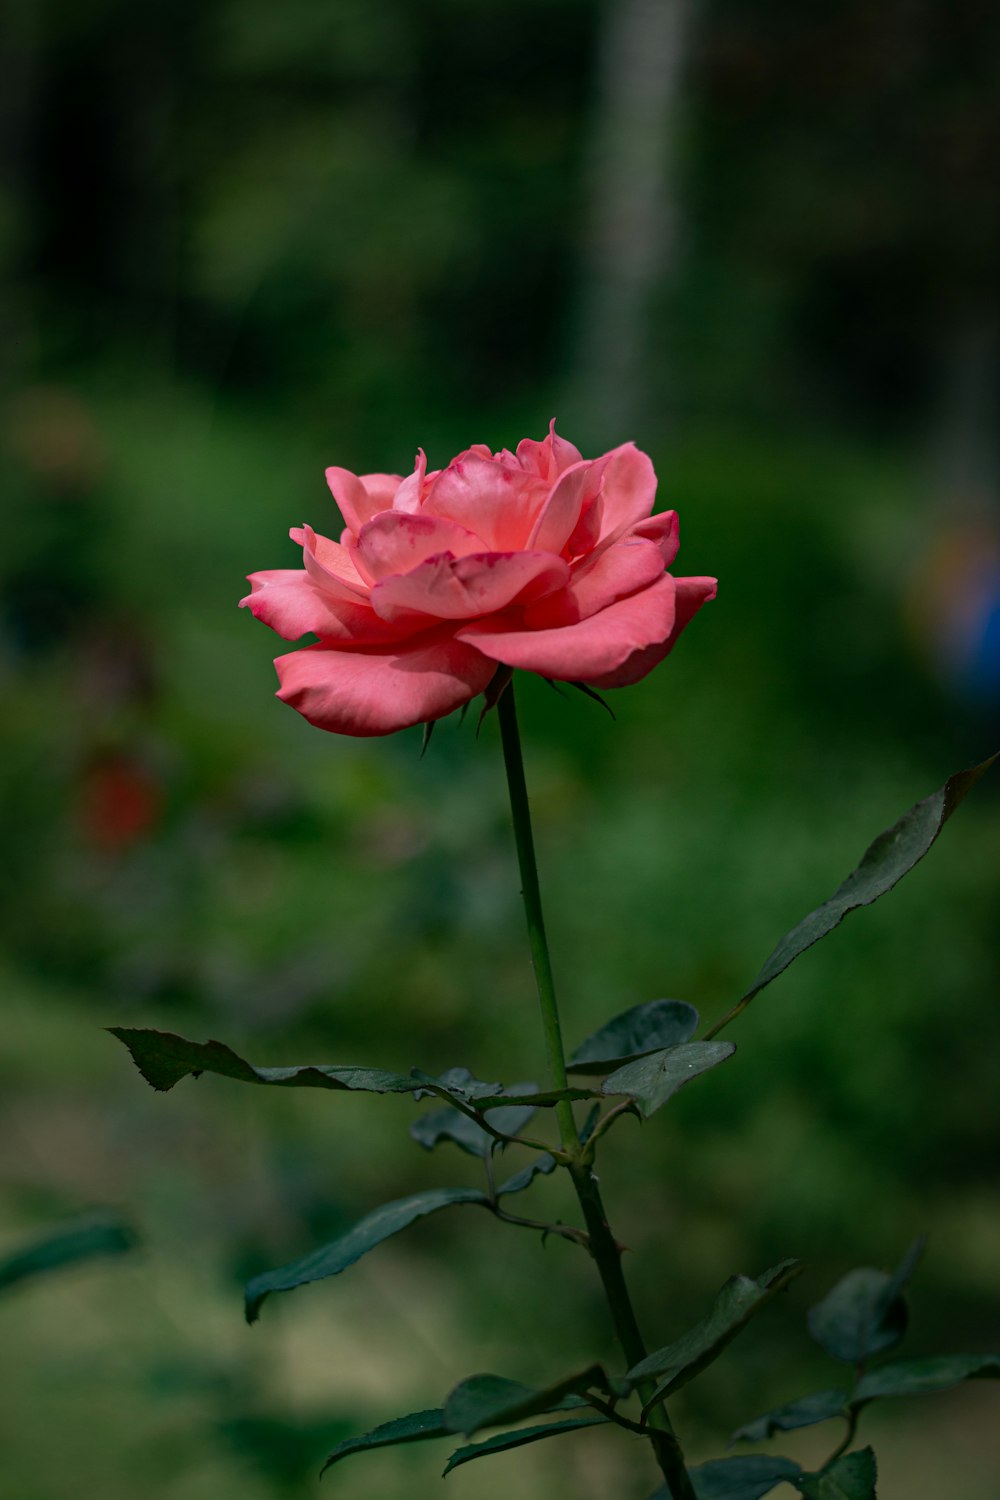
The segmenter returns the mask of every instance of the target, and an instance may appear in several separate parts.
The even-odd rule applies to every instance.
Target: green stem
[[[723,1016],[703,1033],[703,1040],[709,1040],[713,1038],[740,1015],[747,1008],[753,996],[745,996]]]
[[[858,1409],[852,1407],[844,1417],[847,1425],[845,1434],[841,1442],[836,1446],[823,1465],[824,1470],[831,1465],[849,1449],[856,1435],[859,1417]]]
[[[630,1369],[645,1358],[647,1351],[639,1328],[621,1264],[622,1248],[613,1235],[605,1212],[596,1177],[589,1165],[578,1163],[570,1170],[588,1231],[591,1252],[600,1276],[618,1339]],[[684,1456],[663,1402],[650,1410],[648,1417],[649,1436],[658,1463],[667,1483],[667,1493],[671,1500],[697,1500],[685,1465]],[[638,1383],[637,1389],[644,1402],[649,1400],[655,1390],[655,1379]]]
[[[551,965],[545,932],[513,686],[512,681],[501,694],[497,705],[529,940],[551,1076],[557,1089],[567,1088],[567,1073]],[[596,1177],[584,1156],[569,1100],[556,1105],[562,1149],[572,1156],[570,1172],[588,1231],[590,1251],[601,1279],[615,1331],[630,1369],[647,1354],[621,1267],[622,1248],[613,1235],[602,1202]],[[696,1500],[681,1448],[662,1402],[649,1413],[649,1437],[671,1500]],[[645,1401],[651,1396],[656,1382],[647,1382],[638,1388]]]
[[[540,1008],[550,1075],[556,1089],[567,1089],[568,1080],[552,971],[545,932],[513,686],[512,681],[500,695],[498,712],[531,956]],[[555,1106],[562,1147],[567,1152],[578,1152],[580,1142],[570,1102],[562,1101]]]

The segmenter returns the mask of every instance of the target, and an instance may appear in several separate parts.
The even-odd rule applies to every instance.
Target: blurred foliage
[[[273,640],[234,609],[248,570],[294,564],[289,524],[333,525],[323,466],[406,470],[419,442],[437,464],[474,439],[509,445],[559,412],[562,430],[590,452],[569,397],[603,6],[583,0],[123,4],[116,0],[39,7],[15,0],[3,17],[0,236],[5,507],[0,662],[9,710],[1,786],[6,1023],[0,1051],[2,1253],[86,1208],[118,1208],[142,1233],[139,1254],[41,1278],[3,1306],[5,1465],[19,1500],[55,1500],[74,1471],[108,1500],[263,1500],[304,1491],[335,1442],[489,1367],[536,1385],[564,1363],[612,1354],[596,1284],[575,1248],[447,1215],[415,1228],[331,1285],[300,1290],[250,1334],[240,1319],[240,1281],[299,1254],[381,1202],[417,1188],[477,1183],[475,1161],[413,1144],[407,1101],[248,1090],[213,1078],[153,1096],[101,1026],[142,1024],[224,1039],[259,1065],[327,1060],[527,1078],[541,1059],[494,724],[444,722],[421,761],[419,731],[374,743],[324,737],[271,699]],[[954,343],[995,318],[996,15],[978,4],[840,6],[823,16],[778,0],[694,8],[678,134],[680,246],[649,307],[648,403],[630,435],[651,453],[682,523],[682,572],[719,574],[721,591],[665,667],[615,701],[616,724],[583,698],[524,683],[522,717],[550,930],[570,1047],[626,1006],[666,994],[720,1016],[751,980],[777,937],[834,888],[876,833],[953,771],[996,748],[997,693],[968,696],[938,647],[970,596],[938,556],[969,522],[967,482],[937,459],[953,438]],[[695,1459],[712,1455],[737,1424],[824,1378],[802,1334],[803,1312],[851,1264],[891,1265],[921,1228],[931,1243],[914,1291],[910,1352],[995,1347],[1000,1329],[1000,1203],[996,1180],[998,793],[985,782],[907,883],[798,963],[733,1029],[738,1055],[642,1128],[625,1120],[607,1146],[603,1182],[651,1340],[664,1343],[701,1314],[726,1276],[801,1254],[809,1272],[677,1406]],[[885,1497],[993,1496],[995,1393],[988,1388],[871,1421]],[[598,1433],[501,1457],[447,1481],[456,1495],[646,1494],[630,1447]],[[400,1496],[438,1484],[429,1453],[400,1450],[337,1472],[338,1494]],[[976,456],[975,555],[996,542],[997,499]],[[527,1198],[572,1216],[550,1179]],[[824,1455],[807,1432],[786,1447],[808,1463]]]

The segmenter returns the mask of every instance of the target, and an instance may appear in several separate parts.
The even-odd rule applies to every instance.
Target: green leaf
[[[742,1441],[758,1442],[766,1440],[778,1431],[788,1431],[813,1425],[845,1414],[848,1403],[848,1392],[843,1389],[829,1389],[807,1395],[768,1412],[733,1432],[731,1442]]]
[[[383,1447],[438,1438],[450,1435],[443,1424],[443,1413],[441,1409],[432,1409],[413,1413],[380,1425],[365,1434],[347,1439],[338,1444],[326,1458],[321,1474],[334,1464],[353,1453],[367,1451]]]
[[[740,1275],[732,1277],[725,1283],[708,1315],[679,1339],[646,1357],[628,1372],[628,1379],[634,1385],[641,1380],[662,1377],[654,1396],[646,1403],[647,1407],[664,1395],[685,1385],[717,1358],[728,1344],[767,1301],[786,1286],[802,1267],[798,1261],[788,1260],[770,1269],[756,1280]]]
[[[450,1140],[469,1154],[485,1159],[495,1150],[498,1144],[485,1129],[467,1115],[451,1106],[445,1106],[440,1109],[428,1111],[409,1126],[410,1135],[427,1150],[432,1150],[443,1140]],[[485,1119],[493,1129],[507,1135],[516,1135],[529,1123],[536,1110],[532,1104],[484,1110]],[[528,1082],[511,1086],[508,1092],[520,1096],[532,1095],[538,1092],[538,1084]]]
[[[874,1354],[890,1349],[899,1343],[906,1329],[909,1314],[901,1292],[913,1273],[926,1241],[921,1237],[910,1246],[895,1273],[889,1274],[870,1268],[858,1268],[846,1274],[822,1300],[809,1311],[807,1319],[811,1336],[834,1358],[853,1366],[863,1363]]]
[[[593,1099],[599,1097],[599,1090],[576,1086],[563,1089],[545,1090],[531,1096],[533,1107],[552,1107],[561,1102],[573,1102]],[[517,1095],[505,1092],[491,1100],[491,1108],[499,1108],[509,1106],[521,1107],[521,1102]]]
[[[853,1402],[858,1404],[872,1399],[899,1396],[933,1394],[970,1379],[987,1378],[1000,1378],[1000,1355],[986,1354],[982,1355],[956,1355],[908,1359],[885,1364],[864,1376],[853,1393]]]
[[[256,1068],[240,1057],[226,1045],[217,1041],[196,1043],[171,1033],[142,1029],[111,1027],[110,1032],[124,1043],[143,1077],[155,1090],[168,1091],[187,1075],[196,1076],[208,1072],[250,1083],[386,1093],[413,1093],[421,1086],[413,1079],[379,1069],[345,1066],[309,1065],[278,1068]]]
[[[497,1095],[503,1091],[502,1084],[480,1081],[465,1067],[457,1066],[446,1070],[438,1077],[417,1068],[411,1069],[411,1078],[416,1081],[414,1096],[417,1100],[443,1091],[453,1096],[458,1096],[467,1102]]]
[[[613,1019],[584,1041],[570,1057],[566,1069],[571,1073],[594,1074],[603,1073],[655,1051],[687,1042],[693,1034],[698,1022],[698,1013],[693,1006],[678,1000],[660,999],[633,1007]]]
[[[338,1065],[305,1065],[274,1068],[256,1068],[221,1042],[196,1043],[171,1033],[145,1029],[113,1027],[108,1030],[125,1044],[142,1076],[157,1090],[168,1091],[187,1075],[197,1076],[206,1071],[247,1083],[369,1092],[411,1094],[418,1098],[431,1094],[473,1104],[486,1097],[496,1102],[494,1107],[512,1106],[524,1109],[522,1096],[505,1090],[503,1084],[478,1081],[466,1068],[449,1069],[439,1078],[416,1069],[407,1077],[381,1069]],[[533,1107],[550,1107],[561,1101],[596,1097],[596,1090],[574,1088],[533,1094]]]
[[[899,1265],[892,1274],[886,1294],[887,1303],[891,1304],[900,1296],[915,1272],[924,1253],[927,1242],[927,1236],[922,1234],[916,1237],[908,1247]]]
[[[740,1004],[746,1004],[783,972],[802,953],[833,931],[849,912],[871,904],[889,891],[925,856],[960,803],[998,758],[995,754],[978,765],[951,776],[944,786],[912,807],[891,828],[879,835],[866,851],[860,863],[827,901],[808,915],[778,943]]]
[[[512,1432],[498,1434],[484,1441],[464,1446],[452,1453],[443,1472],[443,1477],[464,1463],[562,1434],[608,1423],[609,1419],[595,1412],[591,1415],[516,1430]]]
[[[508,1378],[488,1373],[468,1377],[453,1388],[446,1400],[444,1414],[446,1429],[453,1432],[461,1431],[470,1434],[483,1426],[494,1425],[493,1416],[494,1411],[504,1412],[512,1406],[516,1409],[527,1400],[532,1400],[537,1393],[534,1388]]]
[[[800,1466],[793,1461],[776,1456],[755,1455],[748,1457],[713,1460],[688,1470],[698,1500],[759,1500],[782,1482],[794,1483],[801,1472]],[[649,1500],[672,1500],[667,1486],[661,1486]]]
[[[133,1248],[137,1242],[134,1232],[122,1221],[114,1217],[103,1216],[91,1218],[62,1228],[32,1241],[0,1260],[0,1290],[38,1275],[86,1259],[125,1252]]]
[[[339,1274],[384,1240],[406,1228],[417,1219],[452,1205],[487,1203],[486,1195],[478,1189],[434,1189],[388,1203],[372,1212],[335,1240],[297,1260],[253,1278],[245,1288],[245,1307],[247,1322],[254,1323],[265,1298],[273,1292],[288,1291],[305,1284]]]
[[[490,1109],[508,1107],[523,1108],[523,1085],[513,1085],[508,1089],[501,1084],[485,1083],[476,1079],[464,1068],[449,1069],[438,1078],[414,1068],[411,1076],[416,1082],[414,1097],[419,1099],[433,1092],[442,1097],[456,1097],[477,1107],[482,1099],[490,1098]],[[596,1089],[572,1087],[568,1088],[532,1092],[532,1107],[551,1107],[562,1101],[570,1102],[598,1097]]]
[[[648,1118],[692,1079],[727,1060],[736,1049],[730,1042],[697,1041],[682,1044],[649,1054],[616,1070],[603,1083],[601,1092],[607,1095],[625,1095],[634,1099],[643,1117]]]
[[[451,1141],[468,1154],[484,1159],[491,1154],[492,1139],[484,1129],[473,1119],[451,1106],[444,1106],[438,1109],[427,1111],[409,1125],[409,1135],[426,1150],[431,1151],[443,1141]]]
[[[492,1107],[484,1112],[487,1121],[493,1129],[505,1135],[516,1137],[533,1118],[537,1107],[533,1101],[535,1095],[539,1092],[537,1084],[532,1081],[510,1086],[505,1092],[509,1095],[523,1098],[532,1097],[532,1103],[496,1107]],[[497,1143],[493,1143],[495,1149]]]
[[[776,1456],[750,1456],[709,1461],[689,1471],[697,1500],[760,1500],[782,1482],[794,1482],[801,1471],[798,1463]],[[667,1497],[665,1488],[656,1493],[661,1497]]]
[[[448,1430],[469,1436],[486,1427],[510,1424],[538,1414],[578,1408],[587,1404],[582,1398],[584,1392],[593,1387],[606,1392],[617,1392],[617,1385],[599,1364],[595,1364],[543,1389],[536,1389],[500,1376],[489,1374],[475,1375],[464,1380],[449,1394],[444,1407],[444,1422]]]
[[[876,1500],[877,1465],[873,1450],[869,1447],[841,1456],[817,1474],[802,1474],[794,1483],[806,1500]]]
[[[902,1297],[887,1303],[886,1292],[891,1280],[886,1274],[870,1268],[858,1268],[846,1274],[823,1300],[808,1312],[808,1326],[813,1338],[833,1357],[849,1365],[855,1366],[877,1353],[893,1347],[902,1339],[906,1329],[908,1314]]]
[[[555,1169],[556,1163],[554,1158],[547,1153],[542,1153],[537,1156],[525,1167],[497,1187],[497,1198],[518,1193],[529,1187],[537,1175],[547,1175]]]

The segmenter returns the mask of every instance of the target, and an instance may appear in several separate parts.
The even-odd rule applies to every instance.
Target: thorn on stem
[[[479,716],[476,729],[477,740],[482,724],[489,710],[496,706],[512,679],[513,669],[500,663],[484,691],[484,703]]]

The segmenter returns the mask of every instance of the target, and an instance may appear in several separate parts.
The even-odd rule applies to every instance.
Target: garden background
[[[2,773],[4,1022],[0,1036],[0,1254],[95,1210],[118,1212],[140,1236],[138,1249],[10,1288],[0,1301],[0,1423],[7,1494],[55,1500],[71,1487],[112,1500],[272,1500],[312,1493],[321,1458],[345,1433],[440,1399],[461,1376],[486,1368],[535,1382],[612,1349],[596,1278],[576,1251],[458,1211],[412,1229],[336,1280],[270,1306],[252,1331],[241,1318],[241,1280],[299,1254],[380,1202],[422,1185],[474,1182],[475,1162],[409,1141],[410,1102],[250,1089],[209,1078],[154,1096],[103,1026],[151,1026],[225,1040],[253,1061],[473,1067],[483,1077],[523,1078],[542,1067],[495,723],[444,721],[421,760],[419,730],[374,743],[324,736],[272,699],[275,639],[235,609],[249,570],[296,565],[288,525],[336,526],[323,466],[407,472],[419,443],[435,468],[467,444],[542,436],[551,415],[588,456],[629,437],[650,453],[681,522],[681,573],[717,573],[721,588],[665,667],[614,700],[615,724],[592,702],[525,682],[522,715],[549,925],[569,1044],[624,1007],[665,994],[719,1016],[744,989],[778,936],[833,890],[877,831],[1000,739],[1000,314],[996,298],[999,14],[977,0],[848,0],[816,10],[782,0],[287,0],[12,0],[1,22],[0,362],[4,488],[0,657],[8,724]],[[1000,1345],[1000,1192],[997,1181],[1000,799],[985,782],[911,879],[796,965],[733,1029],[738,1055],[642,1129],[626,1120],[606,1150],[603,1183],[650,1339],[660,1344],[697,1319],[724,1278],[800,1254],[810,1269],[676,1405],[692,1459],[718,1454],[732,1426],[831,1377],[805,1336],[803,1312],[851,1264],[893,1265],[918,1231],[930,1231],[907,1353]],[[991,1500],[1000,1453],[996,1387],[983,1383],[872,1417],[886,1500]],[[448,1479],[453,1497],[645,1496],[644,1456],[618,1433],[514,1452]],[[344,1500],[437,1493],[438,1454],[420,1446],[350,1462],[323,1483]],[[782,1450],[818,1460],[830,1445],[825,1428],[787,1441]]]

